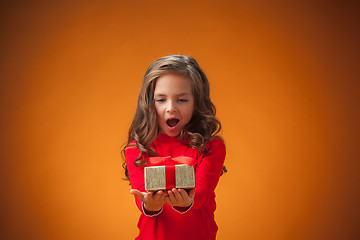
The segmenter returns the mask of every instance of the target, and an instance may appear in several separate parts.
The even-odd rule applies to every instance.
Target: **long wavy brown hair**
[[[178,74],[190,80],[194,97],[194,110],[192,118],[179,135],[179,140],[189,146],[196,149],[201,153],[206,153],[206,144],[214,137],[218,134],[221,129],[221,123],[215,117],[216,109],[210,98],[209,82],[206,76],[194,58],[190,56],[176,55],[170,55],[158,59],[151,64],[145,73],[143,82],[138,99],[137,108],[136,112],[128,133],[128,141],[122,152],[124,153],[125,149],[132,146],[138,148],[141,153],[134,162],[136,166],[141,166],[146,165],[148,159],[142,160],[143,153],[149,156],[154,156],[158,154],[150,146],[155,140],[159,133],[159,128],[155,106],[154,93],[157,79],[167,74]],[[126,163],[124,160],[123,165],[127,179],[128,177]],[[224,165],[222,173],[227,171]],[[135,140],[135,144],[130,143]]]

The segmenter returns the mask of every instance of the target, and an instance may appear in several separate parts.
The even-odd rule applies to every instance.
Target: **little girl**
[[[200,240],[215,239],[218,228],[214,219],[214,212],[216,208],[214,191],[222,172],[225,155],[225,146],[221,138],[217,136],[222,124],[215,118],[215,107],[211,101],[209,91],[209,84],[207,78],[193,57],[188,56],[172,55],[158,59],[150,65],[145,74],[143,84],[139,95],[136,113],[130,128],[128,138],[128,145],[124,148],[126,164],[125,172],[130,181],[132,188],[130,192],[134,196],[141,215],[138,223],[139,235],[136,239],[158,240],[169,239],[189,240],[193,239]],[[155,165],[150,159],[155,156],[164,158],[163,165],[175,165],[178,157],[188,158],[188,164],[194,167],[196,188],[189,191],[174,188],[166,191],[146,192],[144,186],[144,167]],[[166,161],[170,156],[172,161]]]

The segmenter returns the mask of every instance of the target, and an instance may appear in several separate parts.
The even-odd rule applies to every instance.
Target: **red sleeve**
[[[140,154],[140,150],[137,149],[136,146],[131,146],[131,145],[126,147],[125,152],[125,158],[128,171],[131,185],[132,189],[136,189],[142,192],[145,192],[144,177],[144,166],[135,167],[137,166],[133,162],[138,158]],[[142,202],[137,198],[135,197],[136,204],[140,211],[143,212],[142,206]],[[135,141],[134,141],[130,143],[135,143]]]
[[[210,141],[207,145],[207,149],[208,153],[204,155],[200,163],[197,168],[195,176],[196,180],[195,196],[194,200],[193,209],[197,209],[203,206],[206,202],[212,195],[218,183],[224,162],[226,153],[225,146],[224,142],[219,138],[215,138]]]

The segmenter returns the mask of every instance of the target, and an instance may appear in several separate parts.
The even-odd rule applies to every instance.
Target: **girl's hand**
[[[144,203],[144,208],[148,211],[159,211],[164,204],[166,203],[165,198],[166,194],[165,192],[160,190],[155,193],[151,192],[140,192],[139,190],[135,189],[131,189],[130,192],[132,194],[135,196]]]
[[[165,199],[167,203],[171,206],[183,207],[187,207],[191,205],[194,199],[195,193],[195,192],[193,189],[189,191],[189,195],[184,189],[178,189],[174,188],[174,189],[168,191],[168,195]]]

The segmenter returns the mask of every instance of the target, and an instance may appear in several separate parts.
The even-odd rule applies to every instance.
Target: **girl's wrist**
[[[143,203],[142,203],[142,208],[144,215],[151,217],[153,217],[157,216],[162,212],[163,208],[162,206],[158,211],[150,211],[145,208],[145,204]]]
[[[148,211],[149,212],[157,212],[161,210],[162,208],[162,206],[158,207],[151,207],[149,206],[144,203],[143,204],[144,210]]]
[[[185,207],[174,206],[172,207],[175,211],[180,213],[183,214],[189,211],[192,207],[194,203],[194,201],[192,201],[190,205]]]

